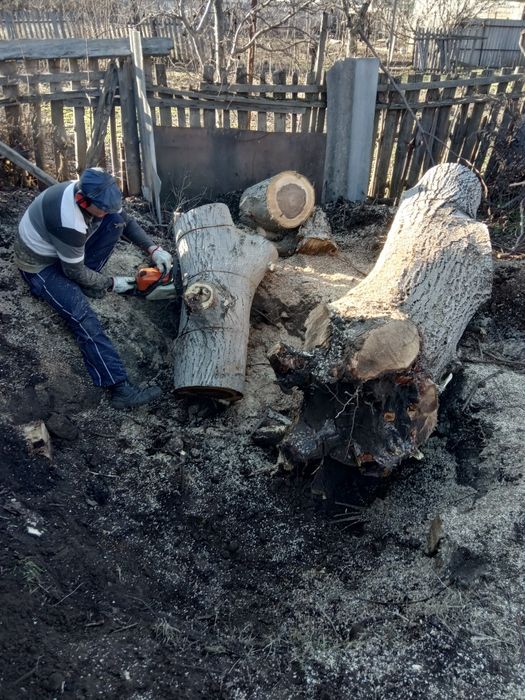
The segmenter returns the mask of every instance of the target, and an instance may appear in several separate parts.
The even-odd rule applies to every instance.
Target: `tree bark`
[[[310,215],[313,210],[315,202],[315,195],[312,185],[305,177],[294,171],[283,171],[273,177],[256,184],[244,191],[240,203],[240,215],[242,222],[253,227],[260,226],[269,231],[276,231],[295,228],[301,225]]]
[[[281,446],[291,462],[306,464],[321,463],[328,458],[347,465],[357,465],[365,474],[386,475],[405,458],[416,455],[435,427],[438,408],[438,382],[455,361],[457,345],[471,317],[490,294],[492,275],[491,247],[487,227],[473,220],[481,199],[481,186],[476,175],[461,164],[444,164],[430,169],[418,184],[404,194],[384,247],[375,266],[365,279],[337,301],[315,307],[307,319],[304,349],[300,352],[282,344],[270,352],[270,360],[283,389],[299,386],[304,393],[301,415]]]
[[[337,245],[333,239],[330,224],[326,215],[320,207],[316,207],[313,214],[300,228],[297,235],[298,241],[296,252],[308,255],[317,255],[332,254],[336,253],[338,249]]]
[[[175,238],[183,284],[183,301],[178,338],[175,343],[174,385],[177,392],[233,400],[242,398],[244,387],[251,303],[256,288],[271,265],[277,261],[277,252],[270,242],[258,235],[237,230],[234,226],[227,206],[223,204],[208,204],[189,211],[175,220]]]

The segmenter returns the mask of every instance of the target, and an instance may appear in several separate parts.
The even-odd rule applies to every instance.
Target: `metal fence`
[[[416,31],[414,38],[413,66],[417,71],[428,70],[440,71],[453,70],[463,67],[495,68],[525,66],[525,58],[521,53],[518,44],[521,31],[525,28],[525,20],[503,20],[481,19],[471,21],[467,24],[453,31],[436,32],[436,31],[420,29]]]

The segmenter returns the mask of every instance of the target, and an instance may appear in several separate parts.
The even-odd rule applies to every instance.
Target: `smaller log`
[[[305,222],[313,211],[315,202],[315,195],[313,187],[306,177],[294,171],[284,171],[272,177],[256,184],[244,191],[240,203],[240,216],[242,222],[254,228],[260,226],[269,231],[275,231],[296,228]]]
[[[325,213],[320,207],[316,207],[313,214],[300,228],[297,235],[298,241],[296,252],[308,255],[320,255],[333,254],[337,252],[338,248],[332,236],[331,226]]]

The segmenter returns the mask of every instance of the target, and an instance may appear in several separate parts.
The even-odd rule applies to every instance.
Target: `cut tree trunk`
[[[313,214],[300,228],[297,235],[298,241],[296,252],[308,255],[317,255],[334,254],[339,249],[333,239],[330,224],[326,215],[320,207],[316,207]]]
[[[240,203],[240,215],[242,223],[255,227],[260,226],[268,231],[278,231],[282,229],[290,229],[298,227],[310,216],[315,204],[315,194],[312,185],[305,177],[294,171],[283,171],[273,177],[256,184],[244,191]]]
[[[455,361],[457,345],[471,317],[490,294],[492,275],[491,247],[487,227],[473,220],[481,199],[481,187],[477,176],[461,164],[444,164],[429,170],[418,184],[404,195],[384,247],[374,268],[364,280],[337,301],[315,307],[307,319],[304,351],[299,351],[281,344],[270,353],[270,360],[282,388],[300,387],[304,394],[300,416],[282,444],[282,450],[289,461],[301,464],[318,464],[330,459],[346,465],[357,465],[365,474],[386,475],[405,458],[418,455],[418,447],[424,443],[435,427],[438,408],[438,382]]]
[[[242,399],[244,387],[251,304],[256,287],[278,257],[274,246],[261,236],[236,229],[227,206],[223,204],[207,204],[176,217],[174,225],[176,244],[182,278],[183,298],[179,332],[175,345],[174,385],[177,392],[230,400]]]

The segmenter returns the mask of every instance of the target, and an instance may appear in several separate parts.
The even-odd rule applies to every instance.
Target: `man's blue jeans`
[[[73,333],[82,353],[85,364],[94,384],[98,386],[111,386],[127,379],[127,373],[117,352],[103,330],[98,318],[78,284],[66,277],[59,261],[37,273],[20,272],[29,286],[32,293],[45,301],[62,316]],[[86,242],[84,264],[93,270],[100,271],[106,263],[122,233],[124,222],[118,214],[108,214],[103,219],[98,229]]]

